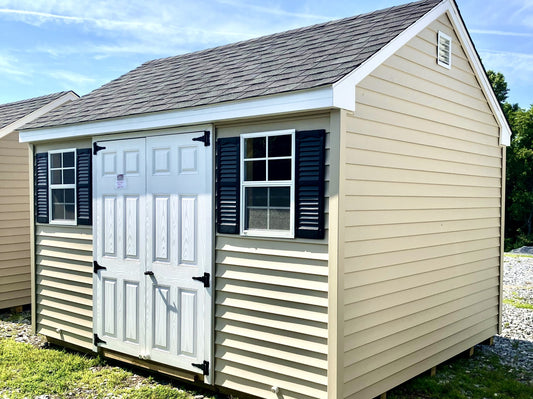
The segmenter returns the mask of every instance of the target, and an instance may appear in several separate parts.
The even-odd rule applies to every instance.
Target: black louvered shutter
[[[34,172],[34,205],[36,222],[41,223],[49,223],[49,205],[48,194],[49,190],[48,183],[48,153],[39,153],[35,155]]]
[[[77,225],[92,225],[92,179],[91,175],[92,167],[91,160],[92,162],[92,154],[90,148],[85,148],[83,149],[77,149],[76,153],[77,159],[76,166],[77,164],[76,173],[77,209]]]
[[[321,239],[324,238],[324,187],[325,141],[325,130],[315,130],[311,131],[300,131],[296,133],[295,186],[295,233],[296,237],[301,238]]]
[[[217,233],[240,234],[240,165],[240,137],[232,137],[230,138],[218,138],[216,148],[216,215]]]

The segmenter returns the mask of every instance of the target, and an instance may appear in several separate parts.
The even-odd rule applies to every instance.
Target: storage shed
[[[511,133],[454,1],[426,0],[414,3],[184,55],[151,61],[24,127],[20,139],[33,145],[35,175],[34,300],[36,330],[50,339],[223,388],[267,398],[371,398],[493,336],[499,330],[505,154]]]
[[[70,91],[56,93],[21,101],[4,104],[0,104],[0,309],[25,305],[30,303],[31,294],[30,285],[30,202],[28,186],[29,177],[28,168],[28,146],[19,142],[18,128],[68,101],[79,97],[74,93]]]

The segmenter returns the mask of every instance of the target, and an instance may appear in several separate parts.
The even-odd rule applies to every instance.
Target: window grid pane
[[[75,151],[71,150],[50,154],[50,168],[49,172],[50,176],[50,200],[51,221],[75,221],[76,217],[75,213],[76,205],[75,200],[76,196],[75,192],[76,190],[75,185],[76,181],[75,172]]]

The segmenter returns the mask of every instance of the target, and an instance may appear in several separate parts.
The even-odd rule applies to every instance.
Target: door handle
[[[144,275],[149,276],[153,276],[154,274],[154,272],[150,270],[149,271],[145,271],[144,274]]]

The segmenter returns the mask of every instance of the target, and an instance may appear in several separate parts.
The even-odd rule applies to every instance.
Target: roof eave
[[[329,109],[336,107],[333,87],[329,85],[311,89],[221,103],[162,112],[130,116],[66,125],[20,130],[20,142],[40,142],[58,139],[90,137],[98,135],[122,133],[132,131],[149,130],[188,125],[195,125],[235,119],[276,115],[290,113]]]

